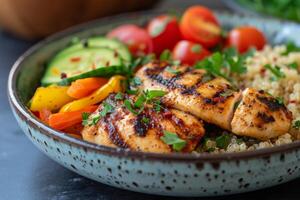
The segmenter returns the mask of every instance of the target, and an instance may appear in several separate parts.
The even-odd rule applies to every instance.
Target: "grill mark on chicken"
[[[150,117],[148,115],[141,113],[142,114],[138,114],[135,121],[134,122],[134,128],[136,135],[140,136],[141,137],[145,137],[147,132],[149,128],[152,128],[153,123],[150,122]],[[144,122],[143,119],[145,118],[149,119],[149,122]]]
[[[261,119],[264,123],[268,123],[275,122],[275,120],[273,116],[267,115],[267,114],[262,112],[258,112],[257,115],[257,117]]]
[[[105,127],[109,134],[109,137],[113,143],[119,147],[124,148],[128,148],[128,146],[124,141],[120,135],[117,129],[117,127],[113,121],[115,121],[115,119],[113,119],[110,117],[105,117],[103,121],[104,121],[106,125]]]
[[[276,100],[277,99],[272,99],[265,97],[257,95],[257,99],[261,102],[265,104],[271,111],[277,111],[285,107]]]
[[[105,101],[115,106],[113,113],[108,114],[104,117],[95,125],[84,127],[82,134],[85,140],[99,144],[116,147],[126,148],[139,151],[154,152],[168,153],[173,151],[171,146],[163,142],[160,138],[164,135],[164,131],[168,131],[172,132],[182,139],[188,142],[182,151],[185,152],[189,152],[193,151],[204,134],[204,131],[202,121],[189,114],[173,109],[165,109],[163,108],[158,112],[153,109],[152,105],[146,104],[141,114],[135,115],[129,111],[124,105],[124,100],[115,100],[112,93]],[[130,99],[133,103],[137,97],[132,95],[124,95],[126,99]],[[143,117],[149,118],[149,123],[144,123]],[[103,105],[99,105],[100,109]]]

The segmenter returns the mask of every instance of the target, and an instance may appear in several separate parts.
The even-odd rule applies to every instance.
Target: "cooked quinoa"
[[[256,51],[252,57],[247,58],[246,63],[247,72],[239,77],[237,77],[239,86],[242,88],[251,87],[258,89],[262,89],[279,99],[282,99],[283,102],[292,113],[293,115],[293,121],[292,126],[289,132],[276,138],[265,141],[261,141],[249,138],[241,137],[228,133],[224,132],[224,134],[228,134],[230,138],[227,143],[225,148],[219,147],[216,143],[216,137],[212,137],[205,140],[204,146],[200,147],[200,152],[206,151],[207,152],[219,153],[224,152],[238,152],[248,150],[252,150],[281,145],[290,143],[296,140],[300,139],[300,127],[295,128],[295,124],[300,123],[300,102],[300,52],[292,52],[287,55],[283,55],[286,50],[286,46],[276,46],[274,47],[266,46],[262,51]],[[275,67],[283,74],[281,78],[275,77],[271,70],[265,67],[268,63],[271,67]]]

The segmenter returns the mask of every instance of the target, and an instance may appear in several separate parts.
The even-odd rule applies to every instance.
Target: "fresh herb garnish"
[[[300,129],[300,120],[296,120],[293,125],[293,128],[296,129]]]
[[[125,98],[124,103],[125,107],[132,113],[136,115],[139,113],[133,108],[132,103],[130,100],[126,99]]]
[[[110,104],[106,102],[103,103],[103,108],[101,109],[100,114],[101,117],[105,117],[108,113],[112,113],[114,110],[113,106]]]
[[[114,99],[115,97],[115,100],[123,100],[124,97],[122,93],[120,92],[119,92],[115,95]]]
[[[195,67],[199,69],[205,69],[207,73],[209,73],[214,76],[217,77],[222,77],[230,81],[231,81],[230,75],[233,73],[240,74],[244,73],[246,72],[246,68],[245,64],[246,58],[252,55],[253,55],[253,49],[249,50],[250,51],[242,55],[238,54],[237,50],[234,48],[228,48],[221,53],[221,52],[216,52],[210,56],[203,60],[195,64]]]
[[[138,86],[142,84],[142,82],[140,78],[139,77],[135,77],[130,80],[132,81],[130,81],[133,86]]]
[[[136,101],[135,100],[134,107],[137,108],[141,108],[146,101],[147,99],[144,93],[140,94]]]
[[[158,97],[162,97],[167,93],[161,90],[147,90],[145,93],[147,100],[151,100]]]
[[[171,58],[171,51],[167,49],[163,51],[160,55],[160,61],[169,61]]]
[[[299,47],[294,43],[290,41],[286,44],[286,51],[281,54],[283,55],[287,55],[292,52],[299,52],[300,51],[300,47]]]
[[[239,145],[243,143],[245,141],[241,138],[237,138],[236,141],[237,144]]]
[[[161,137],[160,138],[163,142],[169,145],[172,145],[172,149],[178,152],[180,151],[186,146],[187,142],[178,137],[179,136],[175,133],[173,133],[169,131],[163,131],[164,135]]]
[[[165,68],[166,71],[172,74],[178,75],[180,72],[180,70],[174,69],[169,66]]]
[[[85,126],[89,125],[89,115],[91,114],[84,112],[82,114],[82,125]]]
[[[231,139],[230,135],[226,134],[224,134],[222,135],[217,137],[216,140],[216,145],[217,147],[222,149],[226,149],[229,144],[231,140]]]
[[[139,91],[138,90],[134,90],[128,89],[127,88],[126,93],[134,95],[138,94]]]
[[[274,76],[274,80],[278,80],[282,78],[285,78],[286,77],[284,73],[281,71],[280,66],[279,68],[276,64],[273,68],[270,64],[266,64],[265,66],[264,64],[264,68],[268,69]]]
[[[287,65],[290,69],[291,68],[297,70],[298,69],[298,65],[297,62],[294,62]]]
[[[141,121],[145,124],[149,124],[150,123],[150,119],[147,117],[143,117]]]

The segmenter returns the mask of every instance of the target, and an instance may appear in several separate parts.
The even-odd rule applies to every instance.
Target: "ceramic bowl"
[[[144,24],[148,20],[160,13],[148,12],[146,13],[136,13],[108,18],[80,26],[54,36],[42,41],[33,47],[17,60],[10,72],[8,84],[8,91],[10,103],[15,116],[19,125],[31,141],[44,153],[57,162],[69,169],[83,176],[111,186],[144,193],[177,196],[212,196],[247,192],[276,185],[296,178],[300,176],[300,141],[292,144],[252,151],[238,153],[210,154],[161,154],[137,152],[97,145],[74,138],[52,129],[33,116],[25,106],[36,88],[43,73],[45,62],[60,49],[66,46],[74,36],[82,38],[104,34],[113,27],[126,23]],[[226,28],[247,24],[255,25],[265,32],[270,43],[279,43],[289,40],[299,41],[299,36],[294,33],[300,32],[300,28],[293,24],[275,21],[216,12],[221,24]]]

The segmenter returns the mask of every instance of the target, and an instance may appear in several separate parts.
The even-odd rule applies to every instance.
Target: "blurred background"
[[[193,3],[198,3],[212,6],[216,9],[226,6],[237,12],[252,15],[261,15],[270,16],[285,20],[290,20],[296,22],[300,22],[300,0],[215,0],[199,1],[183,0],[98,0],[21,0],[0,0],[0,25],[7,31],[21,38],[29,40],[42,38],[56,32],[77,24],[107,16],[125,12],[149,9],[153,8],[158,9],[166,9],[174,7],[181,7]]]

